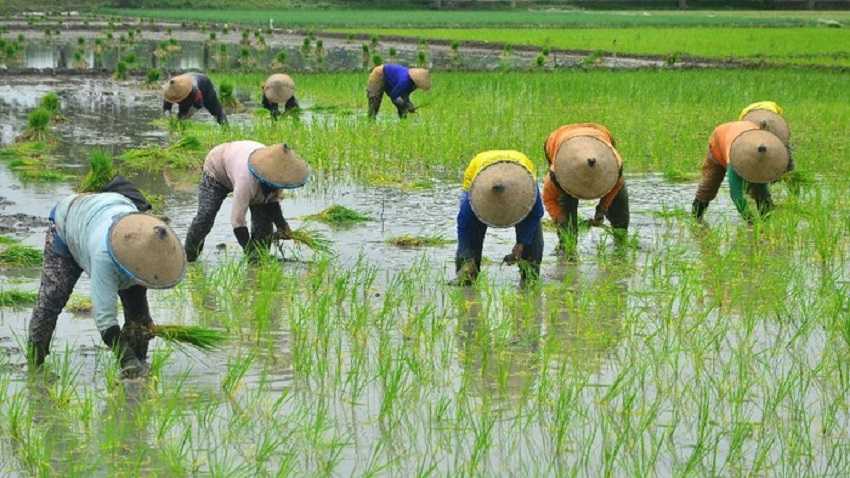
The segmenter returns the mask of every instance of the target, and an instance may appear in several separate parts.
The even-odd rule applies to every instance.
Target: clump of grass
[[[126,62],[122,60],[117,63],[115,71],[112,77],[117,80],[126,80],[127,78],[128,66]]]
[[[39,108],[42,108],[48,111],[54,117],[58,116],[60,112],[61,107],[61,103],[58,95],[54,92],[50,92],[40,99]]]
[[[332,253],[332,243],[323,233],[304,227],[292,231],[292,240],[297,243],[305,246],[318,253],[327,254]]]
[[[152,172],[162,170],[166,168],[186,168],[197,164],[197,159],[193,153],[199,150],[202,146],[200,140],[194,136],[185,136],[167,147],[151,146],[126,151],[120,158],[127,168]]]
[[[33,305],[36,301],[38,296],[37,292],[25,291],[14,289],[8,290],[0,290],[0,307],[19,307]]]
[[[18,142],[33,141],[46,141],[50,138],[49,124],[53,115],[50,111],[42,107],[39,107],[30,112],[27,117],[27,127],[23,133],[17,139]]]
[[[179,346],[184,345],[188,345],[203,351],[213,351],[219,349],[227,340],[227,335],[222,331],[205,327],[199,326],[163,325],[155,325],[151,331],[154,336],[162,339]]]
[[[341,205],[332,205],[319,213],[306,216],[305,219],[318,221],[335,226],[345,226],[368,221],[372,219],[366,215]]]
[[[161,77],[161,71],[157,68],[153,68],[147,71],[145,81],[146,85],[151,86],[156,85],[160,81]]]
[[[75,314],[85,314],[90,313],[93,309],[93,305],[90,297],[74,294],[70,299],[68,303],[66,304],[65,309]]]
[[[40,141],[26,141],[16,143],[0,150],[0,160],[8,161],[8,167],[24,181],[39,181],[46,182],[67,180],[71,177],[49,166],[53,159],[50,153],[52,149],[52,144]]]
[[[13,238],[6,236],[0,236],[0,245],[6,245],[15,244],[19,242]]]
[[[219,91],[220,95],[221,102],[224,107],[233,110],[238,110],[242,108],[242,105],[234,95],[234,87],[232,83],[226,81],[221,83]]]
[[[43,259],[43,255],[42,251],[32,247],[20,244],[13,244],[6,247],[0,253],[0,266],[5,267],[34,267],[40,265]]]
[[[429,247],[437,247],[453,243],[454,241],[448,239],[441,235],[433,235],[417,236],[409,234],[405,234],[388,239],[387,243],[397,247],[406,248]]]
[[[88,173],[84,176],[77,189],[78,192],[100,192],[115,176],[112,156],[102,150],[94,150],[90,155],[89,161],[90,167]]]

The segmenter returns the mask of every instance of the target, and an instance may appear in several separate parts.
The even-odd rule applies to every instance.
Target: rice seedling
[[[333,205],[318,213],[310,215],[304,217],[305,220],[310,220],[322,222],[334,226],[348,226],[372,220],[369,216],[341,205]]]
[[[87,314],[91,313],[93,309],[93,305],[90,297],[81,295],[74,294],[71,297],[65,307],[65,310],[75,314]]]
[[[203,158],[198,153],[201,148],[201,144],[197,137],[191,136],[184,136],[167,147],[151,146],[128,150],[120,156],[122,166],[132,170],[147,171],[160,171],[167,168],[174,168],[178,169],[201,165]]]
[[[75,190],[79,192],[100,192],[116,175],[114,169],[112,156],[103,150],[94,150],[90,153],[89,160],[89,170]]]
[[[291,239],[296,243],[303,245],[320,254],[330,254],[332,251],[332,241],[328,239],[325,235],[318,231],[305,227],[293,230]]]
[[[190,346],[206,352],[217,350],[228,340],[228,336],[223,332],[218,330],[200,326],[166,325],[162,325],[156,324],[151,330],[152,335],[178,346]]]
[[[33,305],[37,299],[38,295],[37,292],[19,290],[15,289],[0,289],[0,307],[20,307]]]
[[[60,100],[58,96],[55,92],[50,92],[41,98],[38,107],[43,109],[49,111],[54,118],[61,114],[61,104]]]
[[[424,235],[420,236],[408,234],[404,234],[399,236],[393,237],[387,240],[387,243],[397,247],[404,248],[434,247],[438,247],[450,244],[455,241],[448,239],[443,236],[438,234],[434,235]]]
[[[228,82],[223,82],[220,86],[219,91],[221,103],[226,108],[231,111],[238,111],[244,109],[244,107],[235,96],[233,84]]]
[[[39,266],[41,264],[43,257],[42,251],[32,247],[20,244],[12,244],[4,247],[0,252],[0,267],[7,268],[26,268]]]
[[[49,140],[51,137],[49,126],[53,114],[49,110],[39,107],[30,112],[27,117],[27,126],[24,132],[17,138],[16,142],[41,142]]]
[[[19,242],[15,239],[7,236],[0,235],[0,246],[5,245],[15,244]]]

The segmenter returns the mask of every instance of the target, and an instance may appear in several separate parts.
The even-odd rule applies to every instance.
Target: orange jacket
[[[614,149],[615,155],[621,168],[623,164],[622,159],[616,149],[613,137],[610,132],[605,126],[595,123],[579,123],[561,126],[550,134],[544,145],[544,152],[548,163],[550,167],[549,174],[545,177],[542,198],[545,208],[553,221],[560,224],[566,219],[566,213],[562,208],[560,202],[561,195],[566,194],[552,178],[553,173],[552,164],[560,146],[563,142],[577,136],[592,136],[610,145]],[[600,200],[598,206],[607,210],[624,185],[622,175],[613,188],[604,196]]]
[[[729,153],[732,143],[737,136],[744,132],[759,129],[759,126],[752,122],[748,121],[734,121],[721,124],[715,128],[709,140],[709,150],[713,158],[725,167],[728,167],[729,157]]]

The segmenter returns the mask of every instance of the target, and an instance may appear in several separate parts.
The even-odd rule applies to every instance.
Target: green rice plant
[[[7,268],[27,268],[39,266],[42,263],[43,255],[41,250],[28,246],[20,244],[13,244],[4,247],[0,252],[0,267]]]
[[[131,170],[148,171],[160,171],[167,168],[183,169],[199,165],[202,159],[196,156],[201,147],[201,143],[196,136],[184,136],[167,147],[151,146],[128,150],[120,156],[123,166]]]
[[[220,96],[221,102],[223,106],[232,110],[242,108],[241,104],[235,96],[234,93],[234,87],[232,83],[228,82],[223,82],[220,86]]]
[[[90,297],[81,295],[73,294],[66,305],[65,310],[75,314],[87,314],[91,313],[93,309],[93,305]]]
[[[60,114],[61,107],[61,103],[58,95],[54,92],[50,92],[43,96],[40,101],[38,107],[43,109],[51,113],[54,117]]]
[[[38,297],[38,292],[25,291],[14,289],[0,289],[0,307],[20,307],[33,305],[36,301]]]
[[[297,244],[301,244],[320,254],[328,254],[332,253],[332,241],[328,239],[325,235],[318,231],[305,227],[293,230],[291,239]]]
[[[371,220],[369,216],[341,205],[333,205],[318,213],[310,215],[304,217],[305,220],[312,220],[322,222],[334,226],[347,226]]]
[[[23,133],[17,138],[17,142],[46,141],[51,138],[49,126],[53,114],[49,110],[39,107],[30,112],[27,117],[27,126]]]
[[[145,84],[149,86],[156,86],[161,79],[161,71],[157,68],[152,68],[147,71],[145,78]]]
[[[0,235],[0,245],[6,245],[15,244],[19,242],[15,239],[7,236]]]
[[[113,78],[117,80],[127,80],[127,75],[128,67],[127,63],[122,60],[117,63],[115,70],[113,74]]]
[[[200,326],[162,325],[156,324],[151,330],[152,335],[162,339],[172,344],[179,346],[187,345],[206,352],[218,350],[227,342],[228,336],[223,331]]]
[[[439,234],[419,236],[408,234],[404,234],[399,236],[393,237],[387,240],[387,243],[397,247],[404,248],[435,247],[440,247],[455,242]]]
[[[89,158],[89,170],[76,188],[77,192],[87,193],[100,192],[116,175],[114,169],[112,156],[103,150],[96,149],[91,152]]]

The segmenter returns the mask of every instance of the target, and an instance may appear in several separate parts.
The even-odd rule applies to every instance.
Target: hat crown
[[[476,217],[489,226],[498,228],[513,226],[526,217],[533,207],[536,199],[536,187],[535,180],[526,168],[517,162],[509,161],[498,161],[488,165],[478,172],[470,187],[469,194],[471,207]]]
[[[181,280],[185,272],[186,262],[185,252],[179,240],[171,229],[159,219],[143,213],[131,213],[114,221],[109,231],[109,249],[113,259],[121,268],[142,285],[152,288],[167,288],[172,287]]]
[[[553,160],[553,171],[560,186],[569,194],[580,199],[596,199],[603,196],[613,188],[619,178],[620,170],[619,159],[611,145],[593,136],[585,135],[570,137],[560,145]]]
[[[734,138],[729,150],[729,163],[736,173],[749,182],[756,183],[767,183],[779,179],[787,170],[790,159],[786,146],[779,137],[767,130],[746,130]]]

